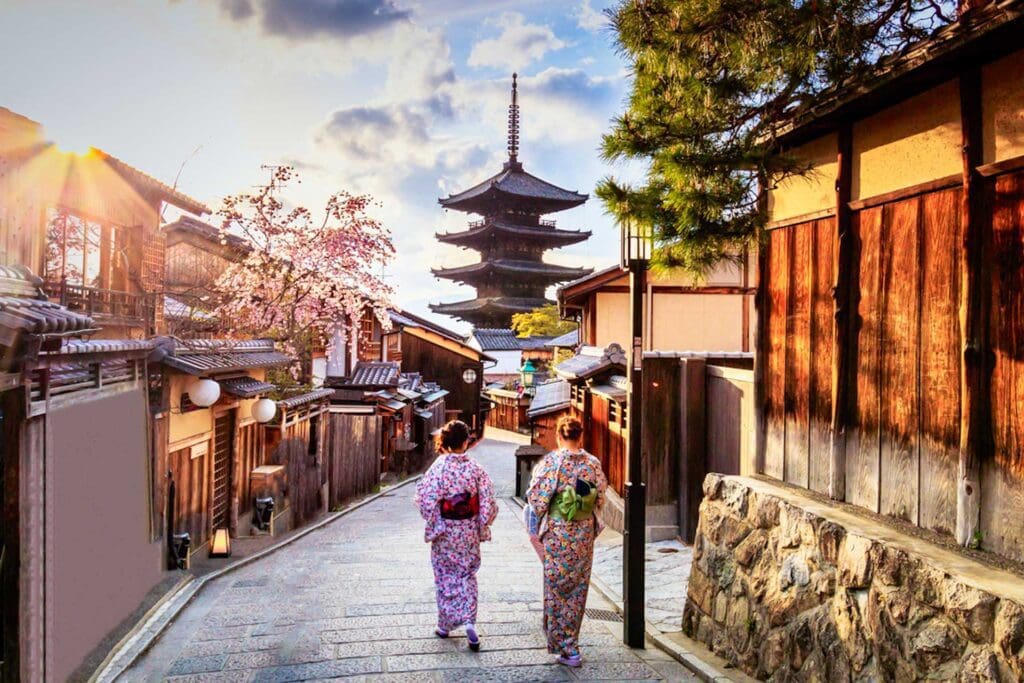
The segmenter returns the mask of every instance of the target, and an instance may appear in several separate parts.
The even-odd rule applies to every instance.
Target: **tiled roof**
[[[521,163],[508,162],[499,173],[464,191],[438,200],[443,207],[468,212],[484,213],[489,206],[496,202],[513,200],[535,209],[539,213],[547,213],[571,208],[582,204],[588,199],[588,195],[563,189],[525,172]]]
[[[93,148],[91,152],[98,155],[109,165],[130,183],[145,192],[156,196],[177,207],[198,215],[210,213],[210,209],[205,205],[111,155],[98,149]]]
[[[400,309],[390,309],[389,316],[393,324],[398,326],[405,327],[423,328],[434,332],[440,335],[461,343],[465,343],[465,337],[438,324],[421,317]]]
[[[605,384],[598,384],[591,387],[590,392],[604,396],[618,402],[624,402],[627,397],[627,391],[626,378],[623,376],[611,376]]]
[[[257,396],[274,390],[276,385],[249,377],[237,377],[227,379],[219,380],[219,384],[224,391],[229,394],[241,398],[252,398]]]
[[[329,388],[320,388],[315,390],[280,400],[276,402],[277,406],[284,409],[291,409],[314,402],[328,399],[334,395],[334,390]]]
[[[523,350],[542,350],[549,347],[548,345],[553,338],[552,336],[535,335],[530,337],[519,338],[520,346]]]
[[[521,349],[521,344],[515,332],[510,329],[478,328],[471,333],[483,351],[509,351]]]
[[[363,386],[367,387],[384,386],[390,386],[397,387],[399,383],[400,369],[399,363],[388,361],[371,361],[367,362],[361,362],[356,365],[351,376],[345,386]]]
[[[527,411],[527,417],[535,417],[559,411],[568,408],[570,403],[570,383],[563,379],[556,379],[536,386],[534,397]]]
[[[579,329],[577,329],[552,339],[545,343],[545,346],[549,348],[575,348],[579,343]]]
[[[88,340],[71,339],[64,341],[60,349],[53,353],[63,355],[71,355],[105,353],[117,353],[151,351],[155,346],[154,340],[113,339]]]
[[[193,375],[201,375],[234,371],[252,368],[282,366],[292,362],[292,358],[275,350],[272,340],[259,339],[242,341],[226,340],[192,340],[185,342],[166,340],[161,342],[161,346],[169,351],[162,362],[172,368]]]
[[[234,234],[223,232],[215,226],[190,216],[182,215],[176,220],[163,226],[164,233],[171,233],[179,231],[192,233],[212,242],[232,247],[244,251],[248,251],[252,248],[247,240]]]
[[[605,349],[589,346],[582,347],[577,355],[558,364],[554,369],[557,375],[570,380],[582,380],[593,376],[608,369],[617,368],[625,369],[627,360],[625,352],[618,344],[612,343]]]
[[[72,335],[96,331],[97,326],[90,317],[72,312],[60,305],[47,300],[39,288],[43,281],[23,266],[0,266],[0,343],[11,344],[20,334],[43,335]]]
[[[208,312],[196,307],[191,306],[169,295],[164,295],[164,314],[166,318],[182,320],[189,320],[205,322],[211,322],[216,321],[216,317]]]
[[[448,391],[443,389],[435,388],[424,394],[420,397],[420,401],[425,404],[430,404],[448,395]]]

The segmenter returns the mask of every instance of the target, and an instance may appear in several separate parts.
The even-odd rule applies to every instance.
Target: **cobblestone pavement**
[[[647,543],[645,558],[645,619],[662,633],[681,632],[682,615],[693,556],[692,548],[675,539]],[[618,603],[622,603],[622,535],[609,528],[601,534],[595,547],[594,575],[601,579],[607,588],[611,598]]]
[[[473,451],[494,478],[500,499],[500,511],[494,527],[494,541],[483,545],[478,626],[483,645],[479,653],[470,652],[461,633],[445,641],[432,637],[435,609],[428,546],[422,542],[422,524],[412,505],[413,485],[401,487],[269,556],[209,583],[155,644],[120,681],[275,681],[320,680],[428,681],[698,680],[651,644],[646,650],[630,650],[621,644],[621,624],[586,617],[581,637],[585,665],[574,671],[553,663],[541,631],[541,567],[524,534],[519,508],[511,502],[515,444],[487,440]],[[608,611],[612,606],[592,590],[588,607]]]

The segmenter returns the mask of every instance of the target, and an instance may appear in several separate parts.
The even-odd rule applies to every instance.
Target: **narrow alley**
[[[514,444],[486,439],[473,452],[494,479],[500,503],[493,541],[484,545],[480,584],[479,625],[483,646],[479,653],[470,652],[461,634],[444,641],[433,636],[435,608],[428,546],[422,542],[422,524],[412,504],[413,485],[403,486],[258,561],[210,582],[121,681],[286,681],[311,680],[446,681],[695,680],[683,667],[653,646],[637,651],[624,647],[612,606],[592,589],[582,631],[584,666],[574,671],[558,665],[546,650],[541,625],[541,567],[523,531],[519,507],[511,500]]]

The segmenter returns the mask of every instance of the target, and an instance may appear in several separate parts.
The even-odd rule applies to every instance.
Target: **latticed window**
[[[127,248],[124,230],[116,226],[86,219],[63,209],[53,209],[49,212],[47,228],[45,276],[48,281],[99,288],[124,290],[127,284]]]

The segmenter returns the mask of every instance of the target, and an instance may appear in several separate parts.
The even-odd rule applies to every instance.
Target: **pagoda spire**
[[[519,107],[517,99],[517,73],[513,73],[511,96],[511,103],[509,107],[508,120],[508,143],[509,163],[513,165],[518,164],[519,138]]]

